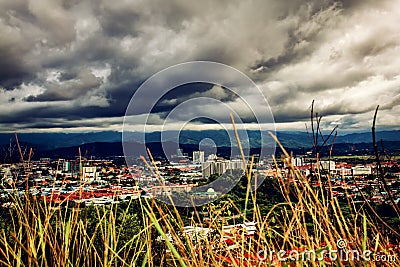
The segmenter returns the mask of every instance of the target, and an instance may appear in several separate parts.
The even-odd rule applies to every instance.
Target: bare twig
[[[235,135],[238,145],[241,155],[244,166],[245,167],[246,175],[248,175],[247,164],[244,153],[242,147],[239,137],[236,127],[233,115],[231,112],[230,115],[234,131]]]
[[[385,150],[383,139],[381,139],[380,142],[382,150],[385,155],[388,161],[389,160],[391,163],[392,161],[392,157],[386,149]]]
[[[21,146],[20,147],[18,136],[16,132],[15,133],[16,142],[17,144],[20,156],[20,159],[23,164],[24,167],[24,159]]]
[[[315,100],[312,101],[310,116],[311,125],[312,139],[313,145],[315,149],[315,144],[316,140],[314,126],[314,102]]]
[[[373,146],[378,170],[378,176],[382,186],[385,191],[388,195],[390,201],[393,206],[394,209],[399,217],[400,217],[400,209],[395,202],[390,190],[386,182],[381,164],[380,157],[377,144],[376,141],[376,129],[375,124],[376,126],[376,120],[379,107],[379,104],[376,108],[373,120],[372,131]]]

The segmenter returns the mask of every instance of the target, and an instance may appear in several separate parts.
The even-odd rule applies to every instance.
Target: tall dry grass
[[[322,187],[321,175],[317,173],[318,182],[321,186],[314,189],[307,178],[301,175],[291,163],[290,156],[281,145],[283,153],[283,159],[290,170],[289,180],[278,171],[278,176],[281,192],[286,201],[279,203],[272,207],[266,215],[262,215],[256,200],[256,194],[251,194],[246,205],[250,207],[253,212],[253,218],[258,226],[258,234],[248,238],[244,232],[236,232],[228,243],[224,237],[223,226],[228,224],[219,214],[231,206],[235,206],[234,202],[229,202],[224,206],[217,208],[210,208],[211,217],[207,224],[195,219],[191,221],[193,225],[207,227],[214,230],[213,234],[192,236],[182,235],[182,224],[178,213],[173,208],[165,210],[156,203],[145,208],[147,213],[159,234],[163,236],[166,243],[168,265],[175,266],[400,266],[400,259],[397,250],[389,246],[390,238],[399,234],[388,225],[378,226],[376,222],[377,213],[368,213],[368,209],[360,208],[349,202],[348,207],[333,197],[331,185],[326,188]],[[283,250],[287,253],[283,258],[288,258],[290,251],[315,251],[317,260],[312,257],[291,261],[287,259],[283,261],[278,257],[277,252]],[[374,261],[374,256],[369,256],[370,260],[357,259],[357,254],[347,254],[352,250],[361,253],[368,250],[379,255],[379,259],[387,260]],[[343,260],[335,259],[335,253],[330,257],[323,253],[327,250],[343,251]],[[344,240],[348,245],[344,248],[338,245],[338,240]],[[160,214],[159,220],[151,213],[155,208]],[[250,171],[246,180],[250,181]],[[166,233],[170,234],[170,242],[167,237]],[[346,214],[342,211],[346,207]],[[279,145],[278,140],[273,136]]]
[[[133,202],[125,205],[125,209],[121,209],[115,204],[98,207],[78,207],[74,204],[67,201],[60,203],[55,203],[33,198],[29,194],[27,198],[13,197],[14,206],[8,209],[8,214],[1,214],[5,223],[2,227],[0,234],[0,266],[135,266],[143,261],[144,256],[150,248],[143,240],[149,236],[151,226],[146,218],[138,218],[137,214],[132,214],[130,206]],[[127,237],[127,231],[123,227],[141,227]]]

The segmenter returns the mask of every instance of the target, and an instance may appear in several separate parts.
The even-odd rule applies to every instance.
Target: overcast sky
[[[262,90],[270,105],[278,130],[291,129],[305,130],[305,124],[309,116],[311,101],[315,98],[317,111],[325,117],[325,129],[338,124],[344,130],[369,129],[376,105],[381,105],[378,123],[381,128],[396,128],[400,123],[400,9],[399,0],[303,1],[284,0],[236,1],[192,1],[68,0],[0,0],[0,131],[68,131],[121,130],[123,117],[129,100],[140,85],[153,74],[171,65],[194,60],[208,60],[227,64],[248,75]],[[153,124],[162,123],[167,113],[183,100],[203,96],[212,97],[228,105],[234,105],[237,99],[224,89],[214,86],[189,86],[166,97],[161,106],[151,116]],[[219,114],[228,118],[230,114]],[[218,113],[217,107],[212,111]]]

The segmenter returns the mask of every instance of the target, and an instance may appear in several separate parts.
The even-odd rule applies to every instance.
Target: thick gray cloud
[[[129,1],[86,0],[82,1],[58,0],[0,0],[0,126],[3,131],[20,130],[80,130],[121,129],[122,117],[130,99],[140,84],[150,76],[168,66],[191,60],[210,60],[230,65],[250,76],[263,91],[276,118],[278,129],[303,127],[312,100],[316,99],[316,106],[329,123],[336,123],[348,128],[368,127],[375,106],[381,104],[380,122],[382,126],[396,127],[400,122],[396,115],[399,110],[400,96],[400,36],[397,29],[400,24],[400,8],[395,0],[375,1],[319,1],[211,1],[192,2],[179,0]],[[164,97],[152,117],[152,124],[160,122],[178,105],[190,99],[203,96],[215,98],[228,105],[239,106],[238,97],[216,87],[189,87],[185,90],[179,90]],[[208,107],[208,112],[229,118],[229,114],[218,114],[224,110],[215,105]],[[193,113],[202,107],[192,107],[186,114]],[[255,94],[243,87],[243,94]],[[242,114],[248,118],[252,115]]]

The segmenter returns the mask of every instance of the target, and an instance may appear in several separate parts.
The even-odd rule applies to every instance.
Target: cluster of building
[[[382,185],[382,180],[379,176],[377,166],[374,162],[369,163],[359,162],[349,163],[341,161],[337,162],[333,160],[320,160],[317,164],[314,159],[310,159],[301,156],[289,158],[285,160],[279,172],[274,168],[258,170],[261,174],[270,177],[276,177],[281,174],[284,177],[288,177],[290,172],[290,165],[295,167],[301,173],[303,177],[308,177],[313,186],[319,187],[321,182],[330,180],[334,196],[343,199],[349,198],[355,202],[364,202],[367,198],[367,201],[382,203],[388,200],[388,194],[391,194],[398,203],[400,200],[400,165],[394,161],[382,162],[381,166],[383,171],[384,180],[389,189],[389,193],[385,191]],[[315,179],[319,177],[322,179]]]
[[[161,194],[170,195],[175,192],[182,193],[189,193],[200,184],[205,184],[212,175],[226,173],[230,170],[245,170],[245,163],[238,157],[231,159],[225,159],[214,154],[206,155],[204,151],[194,151],[190,157],[179,149],[176,154],[171,156],[170,160],[159,160],[152,162],[158,168],[155,176],[154,168],[150,168],[139,159],[131,166],[126,166],[123,156],[110,159],[98,160],[83,158],[52,160],[48,158],[23,163],[5,164],[0,164],[0,183],[2,192],[0,198],[6,198],[6,191],[22,194],[29,190],[32,195],[39,195],[51,201],[60,201],[69,200],[80,201],[84,199],[86,204],[97,203],[111,203],[125,199],[140,197],[154,197]],[[388,192],[382,190],[381,182],[377,177],[376,164],[372,163],[365,164],[357,163],[336,162],[332,160],[321,160],[317,165],[314,161],[301,156],[291,158],[283,162],[289,162],[299,170],[303,176],[310,178],[314,186],[318,186],[318,180],[311,179],[318,172],[323,179],[330,179],[334,189],[334,194],[340,197],[350,197],[355,200],[361,200],[363,191],[368,191],[369,201],[382,202],[386,200]],[[259,160],[253,170],[264,176],[272,178],[281,175],[288,177],[290,173],[288,166],[282,162],[277,169],[272,162],[265,159]],[[382,166],[386,171],[386,182],[389,186],[391,195],[397,196],[400,191],[400,166],[395,162],[383,162]],[[204,194],[208,197],[217,195],[216,189],[211,187]]]
[[[209,177],[214,174],[222,174],[229,170],[239,169],[244,170],[245,168],[243,161],[238,157],[230,160],[218,156],[214,154],[210,154],[206,159],[204,151],[193,151],[191,160],[181,149],[177,149],[177,154],[171,156],[172,160],[169,165],[161,167],[162,170],[169,169],[178,169],[182,178],[186,177],[207,179]]]
[[[141,191],[136,185],[134,178],[135,174],[131,174],[128,168],[116,164],[111,160],[93,160],[83,159],[65,160],[61,159],[57,160],[52,160],[48,158],[42,158],[39,160],[22,163],[6,164],[0,164],[0,181],[1,191],[0,198],[3,199],[3,205],[8,205],[10,194],[24,196],[27,190],[32,196],[39,196],[49,201],[58,202],[74,201],[86,205],[100,205],[114,203],[139,197],[141,195]]]
[[[301,171],[303,175],[307,176],[311,174],[313,170],[319,168],[320,172],[329,173],[330,176],[339,176],[344,178],[346,177],[363,176],[372,175],[375,169],[375,164],[357,164],[355,165],[344,162],[336,162],[332,160],[320,160],[318,166],[314,163],[305,163],[304,158],[300,157],[293,157],[291,160],[291,164]]]
[[[205,159],[205,151],[194,151],[191,158],[178,149],[177,154],[173,156],[171,161],[161,160],[153,162],[157,167],[157,175],[154,175],[154,169],[149,168],[141,160],[137,160],[133,166],[125,166],[123,157],[103,160],[82,158],[53,160],[49,158],[42,158],[36,161],[10,164],[0,164],[0,198],[6,199],[9,193],[24,195],[27,190],[33,195],[39,195],[49,201],[59,202],[68,200],[88,204],[105,204],[138,197],[153,197],[160,194],[167,195],[177,192],[189,192],[201,182],[206,181],[211,174],[222,174],[231,169],[244,169],[244,164],[239,160],[227,160],[212,154]],[[208,197],[217,195],[212,187],[204,194]]]

